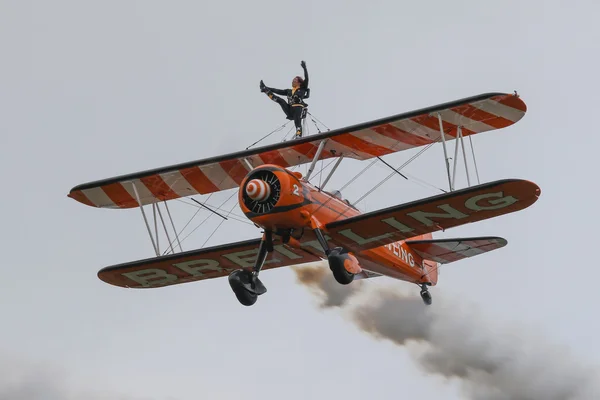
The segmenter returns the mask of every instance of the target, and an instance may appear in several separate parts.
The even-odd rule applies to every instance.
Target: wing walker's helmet
[[[295,76],[292,82],[293,83],[297,82],[298,85],[302,85],[304,83],[304,79],[303,78],[299,76]]]

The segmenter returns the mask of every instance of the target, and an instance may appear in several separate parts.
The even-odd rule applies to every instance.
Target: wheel
[[[244,270],[236,270],[229,275],[229,283],[236,297],[241,304],[245,306],[250,306],[256,303],[258,296],[257,294],[249,291],[245,286],[245,284],[249,284],[251,281],[252,273]]]
[[[329,265],[335,279],[339,283],[343,285],[350,284],[354,279],[354,274],[350,272],[345,268],[344,264],[347,256],[343,252],[343,248],[335,248],[329,253],[328,258]]]
[[[353,274],[349,272],[344,268],[342,263],[342,265],[337,265],[333,267],[331,267],[335,280],[339,283],[345,285],[350,284],[354,279],[354,274]]]
[[[234,289],[234,292],[236,296],[236,297],[241,304],[245,306],[251,306],[256,303],[258,296],[248,291],[242,286],[238,287],[240,288]]]
[[[420,293],[423,300],[426,305],[431,305],[432,303],[432,297],[428,290],[422,290],[421,293]]]

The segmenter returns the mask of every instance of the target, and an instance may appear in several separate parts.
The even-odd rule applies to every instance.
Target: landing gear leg
[[[314,231],[317,238],[324,251],[327,256],[330,254],[331,250],[330,250],[327,242],[321,230],[322,229],[315,228]]]
[[[263,283],[259,280],[259,273],[263,266],[269,252],[273,252],[272,232],[266,230],[261,241],[257,257],[252,271],[242,269],[234,271],[230,274],[228,280],[231,287],[238,300],[242,305],[249,306],[253,305],[257,300],[257,296],[264,294],[267,290]]]
[[[426,283],[421,285],[421,290],[420,294],[423,300],[426,305],[431,305],[432,303],[432,297],[428,290]]]

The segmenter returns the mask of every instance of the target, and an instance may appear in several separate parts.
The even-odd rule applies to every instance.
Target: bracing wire
[[[395,171],[392,173],[377,184],[371,189],[357,200],[351,203],[356,204],[363,200],[375,190],[388,180],[393,176],[400,173],[399,171],[404,168],[422,154],[429,149],[433,145],[441,140],[441,138],[430,143],[413,156],[402,165],[398,168],[391,168]],[[342,191],[357,179],[364,173],[379,161],[379,158],[375,158],[371,163],[364,168],[338,190]],[[317,210],[326,205],[332,199],[328,199],[317,208]]]
[[[228,218],[237,221],[245,223],[250,225],[254,225],[252,223],[248,222],[247,218],[238,214],[231,212],[228,216]],[[190,206],[198,209],[202,209],[203,208],[195,204],[193,204],[181,199],[174,199],[174,200]],[[210,207],[215,210],[222,211],[227,211],[226,209],[209,204],[205,202],[204,204]]]
[[[204,247],[206,244],[212,237],[217,231],[221,226],[225,220],[223,218],[218,225],[209,236],[202,245],[201,248],[205,248]],[[233,208],[238,204],[234,203],[230,210],[230,213],[233,209]],[[228,198],[227,202],[229,200]]]
[[[447,193],[447,190],[445,190],[441,188],[423,180],[415,176],[404,171],[403,170],[402,174],[407,177],[407,181],[412,182],[419,185],[420,187],[434,189],[435,191],[439,191],[443,193]],[[382,165],[377,165],[381,168],[390,169]]]
[[[328,130],[330,130],[330,128],[328,127],[323,123],[316,117],[311,113],[309,112],[306,113],[311,116],[311,119],[319,131],[320,133],[320,131],[317,125],[316,124],[315,120],[316,120]]]
[[[383,179],[368,191],[362,196],[353,203],[357,204],[369,195],[378,188],[384,183],[395,175],[399,173],[399,171],[406,167],[409,164],[435,144],[437,142],[432,142],[419,151],[416,155],[412,157],[399,167],[397,168],[385,178]]]
[[[260,139],[247,147],[246,150],[247,150],[251,147],[257,144],[271,135],[281,130],[287,125],[291,122],[291,121],[292,120],[288,121],[284,124],[280,126],[266,135],[264,136]]]
[[[190,232],[184,237],[179,241],[182,243],[193,233],[199,228],[210,218],[216,214],[210,213],[209,213],[206,218],[205,218]],[[227,198],[218,208],[220,209],[225,204],[234,196],[237,194],[237,191],[233,191],[232,195]],[[186,225],[186,227],[188,226],[191,221],[191,218]],[[194,215],[194,216],[199,212],[201,208],[199,208],[195,214]],[[185,227],[181,230],[180,234],[182,233],[185,228]],[[229,211],[233,210],[233,208]],[[223,219],[221,223],[224,221]],[[163,255],[166,254],[165,252]]]

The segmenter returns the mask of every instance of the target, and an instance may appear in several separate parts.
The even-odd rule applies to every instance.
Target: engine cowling
[[[250,172],[241,183],[238,196],[240,207],[247,217],[261,227],[274,230],[296,228],[306,225],[306,220],[299,214],[302,208],[310,203],[310,191],[306,189],[300,180],[302,174],[292,172],[275,165],[263,165]]]

